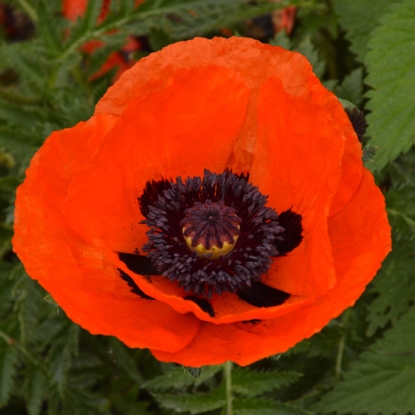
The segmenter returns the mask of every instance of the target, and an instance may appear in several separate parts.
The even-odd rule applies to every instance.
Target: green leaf
[[[23,346],[31,342],[36,334],[36,329],[42,316],[43,307],[44,303],[43,298],[43,291],[39,289],[38,283],[28,277],[23,268],[19,265],[13,273],[18,279],[13,289],[13,296],[15,300],[15,310],[20,326],[20,341]]]
[[[150,390],[148,391],[179,390],[183,390],[193,385],[197,387],[206,382],[222,369],[221,365],[204,366],[198,378],[190,376],[186,368],[168,364],[170,365],[164,365],[164,374],[157,376],[141,385],[141,387]]]
[[[128,377],[138,383],[142,383],[143,380],[142,377],[138,371],[135,363],[131,356],[130,350],[122,343],[116,338],[110,338],[110,344],[111,352],[113,353],[113,357],[117,365],[124,370]]]
[[[0,58],[8,68],[10,68],[20,76],[19,81],[19,86],[28,85],[34,92],[39,93],[43,91],[46,82],[45,75],[45,68],[47,64],[44,55],[44,45],[40,43],[38,39],[34,39],[34,40],[22,43],[8,44],[3,45],[0,49]]]
[[[376,153],[377,149],[377,148],[372,146],[366,145],[367,146],[363,147],[363,155],[362,157],[363,163],[372,162]]]
[[[365,59],[369,74],[365,82],[374,88],[366,95],[371,98],[366,107],[372,112],[367,117],[368,125],[368,135],[372,137],[368,144],[379,147],[372,164],[369,165],[372,170],[380,170],[389,162],[395,159],[401,152],[406,152],[412,147],[415,134],[415,50],[414,46],[415,30],[415,8],[413,0],[407,0],[393,8],[393,12],[382,18],[382,24],[373,32],[373,36],[368,46],[370,50]]]
[[[357,1],[345,0],[335,0],[332,4],[339,18],[340,23],[346,32],[346,37],[351,41],[351,50],[355,53],[358,60],[363,63],[367,50],[367,44],[370,38],[371,33],[379,24],[379,18],[389,10],[389,6],[393,3],[393,0],[378,0],[375,2],[372,0],[361,0]]]
[[[189,412],[192,414],[197,414],[221,408],[225,405],[226,401],[224,389],[222,387],[209,393],[195,393],[189,394],[181,393],[177,395],[167,394],[162,395],[158,394],[153,395],[157,401],[162,407],[175,410],[177,412]]]
[[[189,374],[191,376],[195,378],[199,378],[201,374],[202,370],[202,368],[185,367],[185,368]]]
[[[51,4],[45,0],[39,0],[37,9],[39,20],[37,27],[39,28],[39,32],[44,44],[46,47],[50,55],[57,55],[60,51],[62,49],[62,45],[60,39],[62,39],[63,33],[63,25],[58,23],[62,23],[63,18],[55,14]]]
[[[67,320],[66,324],[62,324],[61,331],[54,341],[48,357],[50,367],[52,374],[52,381],[56,384],[58,392],[61,397],[65,396],[67,392],[68,374],[69,369],[70,369],[73,356],[77,353],[78,349],[80,327]]]
[[[37,415],[40,413],[42,402],[45,397],[46,387],[46,377],[43,371],[36,366],[32,366],[25,374],[26,406],[27,412],[31,415]]]
[[[413,150],[403,155],[389,165],[387,171],[386,183],[389,183],[388,190],[386,194],[386,203],[388,207],[389,220],[393,230],[393,236],[395,241],[411,241],[415,240],[415,204],[410,202],[415,200],[415,171],[413,167],[415,164],[415,148]]]
[[[176,389],[183,389],[193,384],[195,380],[193,377],[191,377],[183,367],[172,366],[171,368],[167,369],[165,373],[150,380],[144,383],[142,387],[151,391],[156,391]]]
[[[293,407],[288,405],[273,401],[264,399],[253,399],[235,398],[232,403],[233,411],[233,415],[306,415],[310,412],[306,412],[302,409]]]
[[[319,59],[317,50],[311,41],[311,39],[308,35],[294,50],[295,50],[304,55],[309,61],[313,68],[314,73],[320,78],[322,77],[325,71],[325,63]]]
[[[102,5],[102,0],[90,0],[85,4],[87,5],[86,10],[82,17],[78,17],[75,24],[70,28],[70,36],[66,43],[72,44],[87,34],[92,32],[97,24],[99,15],[101,11]]]
[[[17,366],[18,356],[16,348],[12,345],[9,345],[5,343],[4,339],[0,339],[0,407],[4,406],[7,402],[13,389]]]
[[[235,392],[247,397],[254,397],[265,393],[266,392],[294,383],[301,377],[301,374],[296,372],[280,372],[276,371],[268,372],[258,372],[247,369],[235,368],[232,373],[232,387]]]
[[[348,101],[354,104],[354,106],[359,106],[361,103],[363,98],[362,94],[363,88],[363,70],[361,67],[354,70],[350,73],[344,78],[342,83],[336,87],[334,92],[338,98]]]
[[[289,50],[292,50],[292,42],[290,38],[283,29],[282,31],[276,33],[274,37],[271,39],[269,43],[274,46],[279,46]]]
[[[16,105],[13,105],[0,99],[0,118],[1,118],[22,126],[27,125],[30,129],[30,124],[38,121],[41,116],[41,109],[37,107],[24,107]]]
[[[394,322],[402,313],[406,311],[410,303],[415,300],[415,281],[414,277],[415,263],[415,250],[414,244],[409,244],[405,241],[399,242],[395,241],[393,250],[384,263],[379,273],[370,287],[370,292],[378,294],[378,297],[369,305],[368,316],[369,326],[366,333],[371,337],[379,328],[383,328],[390,322]]]
[[[335,412],[339,414],[393,415],[406,415],[412,412],[415,407],[415,355],[414,345],[415,341],[415,306],[412,306],[404,316],[399,320],[393,328],[386,332],[384,338],[374,343],[368,351],[361,354],[359,360],[352,364],[351,369],[345,373],[344,380],[339,382],[332,391],[325,395],[312,409],[324,414],[331,414]]]

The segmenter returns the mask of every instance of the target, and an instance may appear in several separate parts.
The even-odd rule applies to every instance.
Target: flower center
[[[143,247],[146,257],[159,274],[172,281],[176,281],[185,291],[210,298],[213,293],[221,294],[224,290],[232,293],[247,289],[260,282],[261,278],[269,269],[274,257],[285,254],[296,247],[302,240],[301,216],[289,210],[281,214],[284,224],[280,223],[279,217],[275,209],[267,206],[267,196],[263,195],[255,185],[249,183],[249,174],[235,174],[228,170],[218,174],[205,170],[203,177],[196,176],[185,179],[178,177],[175,181],[164,179],[148,182],[139,200],[141,212],[145,219],[141,223],[148,226],[148,241]]]
[[[234,208],[226,206],[223,201],[213,202],[209,199],[203,203],[195,202],[193,207],[189,208],[184,211],[185,216],[180,223],[182,227],[183,236],[189,249],[195,252],[200,256],[207,256],[211,259],[216,259],[231,252],[235,246],[240,234],[240,223],[243,221],[237,216]]]

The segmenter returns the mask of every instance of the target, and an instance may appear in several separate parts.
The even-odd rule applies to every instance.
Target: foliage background
[[[3,16],[1,21],[0,75],[0,415],[8,415],[189,414],[279,415],[328,414],[415,415],[415,153],[413,148],[415,132],[415,4],[413,0],[304,0],[275,2],[238,0],[148,0],[136,9],[133,0],[113,0],[108,18],[97,23],[102,5],[100,0],[89,0],[86,15],[74,23],[63,18],[60,0],[11,0],[0,2],[1,9],[9,5],[15,13],[26,15],[25,33],[11,35],[8,26],[18,23]],[[393,228],[393,251],[385,261],[382,269],[358,302],[311,339],[304,341],[283,355],[271,357],[244,368],[229,364],[193,369],[157,362],[147,350],[131,350],[114,338],[91,335],[71,322],[47,294],[27,276],[11,249],[14,190],[24,178],[24,171],[36,150],[53,130],[71,126],[91,115],[95,104],[112,82],[115,69],[101,76],[91,78],[113,51],[120,51],[127,35],[139,35],[146,39],[148,49],[135,51],[126,57],[129,62],[173,42],[194,37],[221,35],[224,27],[239,35],[254,36],[246,20],[289,5],[297,6],[294,29],[289,36],[283,31],[262,39],[306,54],[324,84],[341,98],[357,106],[367,114],[368,130],[364,143],[366,164],[373,172],[386,197],[389,217]],[[90,39],[102,39],[105,46],[87,56],[80,49]],[[261,19],[253,21],[261,27]]]

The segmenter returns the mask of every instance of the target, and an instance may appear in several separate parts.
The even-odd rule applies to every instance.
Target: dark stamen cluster
[[[362,142],[366,133],[367,125],[366,118],[365,120],[364,114],[355,107],[352,110],[348,108],[345,109],[347,115],[360,142]]]
[[[159,273],[180,285],[186,290],[209,297],[215,292],[220,294],[225,291],[235,292],[260,280],[261,275],[267,272],[272,261],[271,257],[278,255],[277,241],[281,242],[284,228],[279,225],[277,211],[265,206],[268,198],[261,194],[257,188],[248,182],[248,175],[237,175],[227,171],[221,174],[217,174],[205,171],[203,178],[195,177],[183,180],[179,176],[175,182],[165,180],[147,183],[144,193],[139,199],[141,211],[146,219],[142,222],[151,228],[148,232],[149,242],[143,247]],[[238,226],[239,237],[232,251],[213,260],[209,255],[201,255],[189,249],[184,239],[183,230],[195,217],[195,211],[199,211],[206,222],[206,216],[200,212],[209,211],[209,205],[217,213],[221,213],[229,219],[218,222],[227,225]],[[219,237],[220,241],[224,241],[224,232],[222,228]],[[198,227],[192,222],[191,226]]]

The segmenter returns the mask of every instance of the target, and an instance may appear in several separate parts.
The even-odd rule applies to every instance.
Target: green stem
[[[233,397],[232,396],[232,363],[231,361],[227,361],[224,365],[224,372],[226,391],[226,415],[232,415],[232,401]]]
[[[347,328],[349,324],[351,315],[350,309],[348,309],[341,315],[341,327],[342,333],[339,341],[337,355],[336,359],[335,374],[335,379],[339,380],[342,374],[342,365],[344,353],[346,342],[347,332]]]
[[[339,342],[337,355],[336,360],[335,375],[336,379],[339,379],[341,375],[342,371],[342,363],[345,345],[346,336],[344,332],[341,337]]]
[[[12,338],[2,331],[0,331],[0,338],[4,340],[9,346],[13,346],[17,348],[20,352],[30,360],[37,366],[48,376],[50,376],[50,374],[46,366],[39,360],[35,357],[23,346],[19,344],[16,340]]]
[[[27,14],[33,22],[37,22],[38,21],[38,17],[36,12],[34,8],[25,0],[17,0],[20,5],[22,8]]]
[[[0,98],[2,98],[8,101],[16,104],[29,105],[37,105],[43,102],[41,101],[43,100],[36,98],[30,98],[22,96],[17,95],[10,92],[6,89],[0,87]]]

